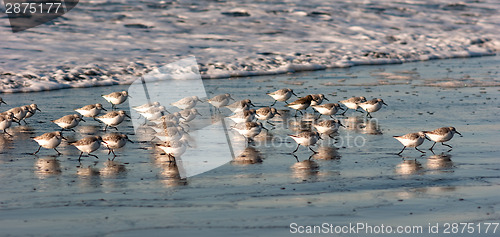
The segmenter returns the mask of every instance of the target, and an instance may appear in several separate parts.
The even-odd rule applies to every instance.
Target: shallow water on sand
[[[290,154],[297,145],[285,135],[296,132],[277,118],[273,123],[277,126],[266,135],[257,137],[250,156],[258,156],[263,161],[254,164],[228,163],[218,168],[187,179],[179,179],[175,167],[166,163],[147,141],[135,134],[130,120],[117,127],[134,141],[116,152],[118,156],[113,163],[107,162],[107,151],[102,149],[95,153],[100,158],[83,157],[81,164],[77,160],[79,152],[64,142],[58,149],[64,154],[55,158],[55,151],[43,149],[38,156],[29,155],[38,148],[32,137],[57,129],[50,121],[84,105],[99,102],[110,108],[98,95],[128,89],[125,85],[21,94],[3,94],[3,98],[9,105],[1,105],[0,110],[36,102],[43,112],[32,117],[25,126],[14,126],[10,131],[15,137],[0,136],[0,175],[2,182],[0,205],[0,226],[3,233],[15,235],[84,235],[135,236],[141,234],[204,234],[209,236],[230,235],[289,235],[292,221],[300,225],[320,225],[325,222],[340,225],[361,222],[373,225],[422,225],[427,232],[428,223],[463,222],[494,222],[499,220],[500,152],[497,141],[499,129],[499,57],[444,60],[382,66],[367,66],[278,76],[209,80],[203,81],[209,95],[229,92],[237,99],[249,98],[258,106],[270,105],[273,100],[264,93],[288,86],[300,95],[323,92],[332,103],[353,96],[382,97],[388,106],[373,114],[374,119],[368,120],[361,113],[350,111],[338,118],[348,127],[339,131],[336,143],[327,137],[314,149],[321,152],[310,159],[312,152],[302,146],[294,156]],[[453,125],[464,137],[455,136],[449,143],[453,150],[438,144],[432,153],[427,150],[432,144],[426,141],[420,148],[426,151],[425,156],[410,148],[400,156],[396,155],[403,146],[391,136],[438,128]],[[65,132],[69,140],[75,140],[86,134],[103,133],[98,123],[89,119],[76,128],[77,133]],[[128,110],[128,105],[124,104],[118,107]],[[276,108],[286,109],[281,102]]]

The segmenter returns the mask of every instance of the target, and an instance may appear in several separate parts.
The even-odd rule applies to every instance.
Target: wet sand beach
[[[286,236],[291,234],[290,224],[307,225],[365,223],[371,225],[422,226],[424,231],[420,236],[437,236],[428,232],[428,225],[439,223],[442,236],[445,223],[475,222],[474,224],[499,221],[500,150],[497,141],[499,132],[500,56],[441,60],[391,65],[365,66],[281,75],[203,80],[208,96],[229,93],[237,100],[250,98],[256,106],[268,106],[274,101],[264,93],[287,87],[292,88],[300,96],[322,92],[332,103],[354,96],[383,99],[389,105],[372,114],[374,119],[367,119],[363,114],[350,110],[343,116],[337,116],[347,128],[340,128],[336,141],[325,137],[315,149],[320,152],[310,158],[312,151],[302,147],[292,156],[296,144],[286,135],[295,133],[293,111],[283,112],[287,125],[279,117],[273,120],[276,128],[257,136],[254,144],[245,153],[246,160],[240,157],[217,168],[182,180],[178,170],[153,148],[151,143],[135,132],[132,123],[128,119],[117,128],[135,142],[115,151],[118,155],[113,162],[108,161],[107,149],[101,149],[95,152],[99,159],[85,156],[78,162],[78,151],[64,141],[58,149],[63,155],[56,157],[53,150],[43,148],[37,156],[31,155],[39,146],[30,138],[59,128],[49,121],[71,113],[75,109],[91,103],[101,103],[109,110],[111,106],[99,95],[128,89],[128,85],[67,89],[44,92],[1,94],[8,105],[1,105],[0,110],[37,102],[41,111],[28,120],[29,125],[15,126],[7,130],[14,136],[0,135],[0,176],[2,181],[0,200],[0,228],[5,236],[60,236],[65,235],[88,236],[186,235],[225,236]],[[433,143],[427,141],[420,147],[426,154],[408,148],[401,156],[396,155],[403,147],[393,136],[453,125],[464,137],[455,136],[449,143],[453,149],[437,144],[433,153],[427,150]],[[102,134],[103,126],[88,118],[71,132],[64,132],[69,141],[74,141],[88,134]],[[497,236],[491,230],[487,234],[483,228],[480,236]],[[278,102],[275,107],[285,111],[284,103]],[[125,102],[118,109],[130,110]],[[368,235],[365,231],[353,235]]]

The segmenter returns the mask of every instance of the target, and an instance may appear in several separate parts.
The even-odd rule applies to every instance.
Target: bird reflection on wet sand
[[[160,182],[164,184],[167,187],[184,186],[188,184],[187,180],[182,178],[181,178],[178,166],[175,162],[171,162],[171,163],[164,164],[160,166],[160,170],[159,174]]]
[[[48,176],[53,175],[58,175],[62,173],[62,168],[61,170],[60,162],[54,157],[50,157],[49,156],[42,158],[38,158],[35,163],[35,173],[40,177]]]
[[[438,155],[434,154],[428,157],[427,161],[426,166],[429,170],[434,170],[442,172],[453,172],[452,168],[453,170],[454,165],[451,159],[451,155],[446,153],[442,153]]]
[[[112,177],[126,174],[127,170],[125,166],[120,162],[108,160],[104,163],[104,167],[100,169],[99,173],[100,173],[101,176],[106,177]]]
[[[316,159],[327,160],[337,160],[341,158],[341,156],[338,152],[338,148],[326,146],[319,146],[315,154],[313,154],[312,158]]]
[[[423,169],[421,163],[415,160],[403,160],[402,163],[398,164],[395,171],[397,174],[406,175],[410,175],[417,174],[421,173]]]
[[[295,163],[290,167],[292,171],[292,177],[303,180],[304,181],[312,178],[316,178],[318,174],[319,166],[315,161],[309,159],[301,161],[298,161]]]
[[[262,158],[262,154],[258,150],[253,147],[248,147],[245,149],[236,157],[234,159],[231,163],[241,165],[251,164],[262,163],[263,159]]]
[[[363,125],[363,133],[373,135],[381,135],[383,134],[381,130],[377,119],[368,119]]]
[[[351,130],[355,132],[360,132],[364,126],[363,127],[364,117],[362,116],[349,116],[344,119],[344,125],[345,125],[347,130]]]

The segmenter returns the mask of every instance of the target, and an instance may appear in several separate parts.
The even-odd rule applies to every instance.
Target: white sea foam
[[[148,72],[153,72],[162,66],[190,56],[196,56],[203,78],[214,78],[265,75],[359,65],[399,63],[423,60],[491,55],[500,49],[500,6],[496,0],[473,1],[435,0],[390,1],[386,0],[359,0],[337,1],[311,0],[307,1],[289,0],[267,2],[246,0],[232,1],[144,1],[96,0],[80,2],[72,11],[53,22],[18,33],[10,33],[8,18],[3,14],[0,19],[0,92],[26,92],[57,89],[71,87],[83,87],[129,83]]]

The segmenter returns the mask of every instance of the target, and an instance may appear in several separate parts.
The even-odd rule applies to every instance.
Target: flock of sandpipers
[[[88,117],[105,124],[105,132],[108,127],[116,128],[128,115],[123,110],[117,111],[111,111],[101,116],[98,116],[102,110],[106,111],[100,103],[85,106],[74,110],[80,114],[72,114],[50,121],[61,127],[60,131],[49,132],[33,138],[39,145],[39,149],[32,154],[36,155],[41,148],[54,149],[58,155],[62,155],[56,148],[60,145],[61,141],[66,139],[63,135],[63,131],[75,131],[74,129],[81,121],[85,121],[82,117]],[[123,147],[127,141],[133,142],[125,134],[117,133],[108,133],[103,136],[88,136],[81,139],[70,144],[76,147],[80,152],[79,161],[84,153],[97,158],[92,152],[100,148],[102,142],[109,150],[108,156],[111,152],[115,158],[114,149]],[[41,111],[36,104],[31,104],[10,109],[0,114],[0,129],[9,136],[13,136],[6,131],[14,121],[21,126],[21,122],[27,123],[26,119],[32,117],[37,111]],[[128,94],[125,90],[122,92],[116,92],[106,95],[101,96],[112,104],[113,110],[116,105],[121,104],[126,101]],[[6,104],[0,97],[0,103]]]
[[[315,145],[324,135],[332,138],[332,134],[336,133],[340,127],[344,127],[340,121],[332,117],[341,111],[343,116],[349,108],[358,112],[360,108],[365,111],[367,117],[372,117],[371,113],[379,111],[385,103],[380,97],[368,100],[364,97],[354,97],[334,103],[322,103],[329,100],[322,94],[312,94],[301,97],[290,103],[286,102],[294,95],[298,97],[291,89],[285,88],[266,94],[274,99],[274,103],[269,106],[255,109],[250,99],[240,100],[230,104],[230,100],[234,100],[230,94],[222,94],[206,100],[214,107],[215,111],[220,113],[220,108],[229,108],[233,113],[229,118],[234,121],[235,125],[230,127],[241,134],[249,144],[263,129],[267,130],[259,120],[264,121],[274,126],[269,120],[281,115],[274,105],[278,102],[285,102],[287,107],[295,110],[295,117],[311,106],[319,115],[312,124],[316,131],[306,131],[296,134],[288,135],[298,144],[292,154],[296,152],[300,146],[304,146],[316,153],[311,147]],[[171,113],[158,102],[148,103],[134,108],[145,120],[149,127],[155,130],[155,137],[163,142],[156,145],[175,161],[175,158],[181,156],[189,145],[183,125],[193,121],[199,113],[195,108],[197,102],[204,102],[196,96],[189,96],[171,104],[183,111]],[[108,111],[99,103],[84,106],[75,110],[79,114],[71,114],[51,121],[61,127],[60,131],[49,132],[33,138],[38,144],[40,148],[32,154],[37,154],[41,148],[54,149],[58,155],[62,154],[56,149],[64,138],[62,132],[67,131],[72,131],[84,117],[91,118],[105,125],[104,131],[111,127],[117,130],[116,126],[123,122],[125,117],[129,117],[124,110],[115,111],[115,106],[123,103],[129,98],[127,91],[111,93],[102,97],[112,105],[112,110],[103,115],[99,116],[103,110]],[[102,144],[109,150],[108,155],[113,152],[113,160],[116,156],[114,149],[123,147],[128,141],[133,142],[124,134],[115,132],[99,136],[88,136],[69,144],[76,147],[80,152],[79,161],[84,153],[97,158],[92,152],[96,151]],[[455,133],[462,135],[453,127],[444,127],[429,131],[422,131],[394,137],[405,146],[398,154],[399,155],[408,147],[412,147],[423,153],[418,147],[427,139],[434,142],[430,150],[438,143],[451,148],[451,146],[444,143],[452,139]],[[10,109],[0,114],[0,128],[5,134],[12,136],[6,130],[15,122],[20,124],[40,110],[36,104],[31,104]],[[329,116],[329,119],[321,119],[322,115]],[[0,97],[0,105],[5,103]],[[344,108],[339,104],[343,104],[347,108]]]

